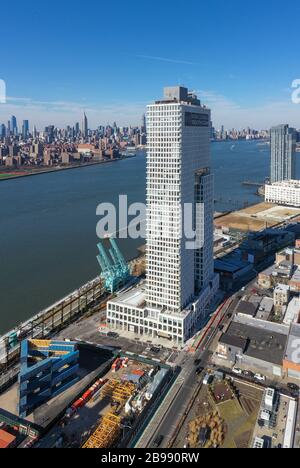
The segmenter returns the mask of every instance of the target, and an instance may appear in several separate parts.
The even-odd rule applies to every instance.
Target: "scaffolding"
[[[110,448],[115,442],[119,437],[121,430],[121,417],[111,413],[101,418],[100,424],[94,432],[83,446],[82,448],[91,449],[99,449]]]

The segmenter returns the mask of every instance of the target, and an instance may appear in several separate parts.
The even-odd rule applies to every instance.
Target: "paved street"
[[[141,438],[136,445],[137,448],[142,447],[154,447],[155,439],[159,436],[163,436],[164,438],[161,444],[161,448],[167,448],[177,427],[180,423],[195,392],[199,386],[201,381],[200,377],[195,374],[196,367],[194,361],[198,359],[201,361],[199,365],[204,368],[208,366],[210,361],[211,355],[209,348],[219,331],[219,328],[214,328],[205,343],[205,347],[201,347],[193,354],[189,354],[185,351],[181,352],[176,362],[182,369],[175,383],[169,392],[167,396],[159,408]],[[225,320],[229,311],[232,303],[222,312]]]

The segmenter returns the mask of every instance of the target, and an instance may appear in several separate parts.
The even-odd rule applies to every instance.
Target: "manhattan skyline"
[[[11,35],[12,22],[2,22],[1,38],[10,37],[10,46],[2,51],[1,79],[5,80],[7,88],[7,104],[0,104],[0,121],[5,123],[9,115],[17,115],[19,120],[28,119],[40,129],[51,123],[61,127],[80,121],[83,111],[88,114],[91,128],[117,120],[120,125],[138,125],[146,104],[154,98],[165,84],[181,84],[196,91],[202,102],[213,110],[214,126],[268,128],[282,121],[299,128],[300,106],[292,103],[292,82],[299,78],[297,29],[294,19],[300,11],[299,3],[292,1],[289,9],[276,8],[277,1],[261,3],[255,0],[248,9],[241,10],[240,2],[233,0],[227,5],[215,0],[209,5],[197,5],[190,1],[180,15],[180,35],[174,25],[179,23],[178,8],[170,9],[170,2],[149,6],[131,2],[130,8],[126,8],[119,2],[115,2],[115,14],[108,14],[100,3],[79,12],[54,0],[52,10],[32,0],[25,5],[18,1],[13,18],[14,35]],[[30,21],[31,27],[26,29],[25,41],[27,53],[19,53],[24,34],[23,27]],[[8,17],[10,8],[6,3],[2,8],[3,18]],[[80,40],[76,41],[74,33],[79,26],[81,31]],[[62,29],[57,20],[58,16],[65,18]],[[280,41],[278,37],[278,24],[282,24]]]

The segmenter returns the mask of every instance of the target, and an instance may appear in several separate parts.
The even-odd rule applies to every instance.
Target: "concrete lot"
[[[147,342],[142,342],[133,335],[128,335],[128,338],[119,336],[116,338],[110,337],[100,333],[99,328],[101,323],[103,323],[103,313],[98,313],[91,317],[71,325],[60,333],[57,338],[88,342],[94,344],[104,346],[116,351],[123,351],[145,356],[151,359],[155,358],[165,362],[167,361],[172,362],[174,361],[179,353],[176,349],[172,349],[162,346],[165,345],[169,345],[169,342],[161,340],[157,344],[150,340]],[[160,352],[152,352],[151,348],[159,345]]]
[[[237,211],[216,219],[215,221],[215,225],[225,227],[236,230],[257,232],[268,227],[272,227],[298,217],[300,214],[300,210],[296,208],[291,208],[270,204],[263,203],[238,211]]]

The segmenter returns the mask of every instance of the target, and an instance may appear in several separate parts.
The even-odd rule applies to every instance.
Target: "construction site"
[[[39,442],[37,447],[44,448],[54,447],[95,448],[129,447],[142,429],[143,425],[152,414],[156,407],[157,401],[164,396],[164,392],[168,389],[173,373],[169,367],[140,357],[125,354],[117,356],[106,373],[96,380],[94,384],[77,398],[66,410],[63,417],[59,419],[55,425]]]
[[[57,342],[30,343],[32,351],[37,356],[43,352],[50,356],[44,361],[39,359],[36,364],[25,369],[26,384],[20,393],[19,383],[14,384],[0,396],[0,430],[2,430],[3,442],[7,446],[43,448],[106,448],[131,446],[151,417],[168,390],[175,374],[169,366],[148,358],[124,353],[115,354],[103,348],[82,343],[75,345],[67,340],[65,344],[58,342],[61,349],[64,345],[71,354],[65,354],[61,351],[56,351],[60,358],[54,357],[52,349],[58,346]],[[53,366],[57,363],[64,370],[58,374],[60,380],[72,370],[72,379],[64,391],[57,391],[56,383],[57,379]],[[31,414],[20,416],[20,402],[28,404],[34,397]],[[39,397],[35,390],[36,386],[44,399],[38,404]],[[71,362],[71,367],[66,367],[61,357]],[[73,365],[74,360],[78,356],[78,364]],[[37,344],[43,347],[38,350]],[[44,395],[49,395],[47,400]]]
[[[22,447],[49,448],[58,447],[95,448],[130,447],[148,422],[162,400],[176,374],[173,368],[165,364],[164,352],[157,348],[147,351],[136,342],[116,340],[116,334],[108,333],[104,336],[101,329],[106,301],[125,284],[134,284],[136,278],[144,273],[144,260],[143,253],[128,265],[113,238],[98,244],[99,254],[97,258],[101,268],[100,276],[80,289],[9,333],[0,340],[0,364],[2,373],[0,381],[0,447]],[[87,337],[80,337],[80,329],[87,330]]]

